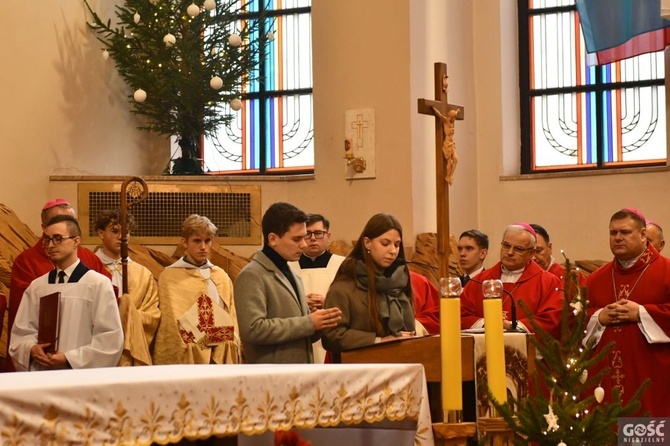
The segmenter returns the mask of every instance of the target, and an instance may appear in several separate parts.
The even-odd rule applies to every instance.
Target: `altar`
[[[411,421],[415,445],[434,445],[424,369],[421,364],[322,364],[314,365],[183,365],[8,373],[0,381],[0,445],[53,444],[110,445],[134,445],[165,444],[212,437],[233,437],[239,434],[255,435],[274,430],[350,427],[392,422]]]

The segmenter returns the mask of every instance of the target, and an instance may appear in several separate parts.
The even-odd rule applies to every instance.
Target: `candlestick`
[[[462,291],[460,279],[454,276],[440,279],[440,289],[441,293],[440,306],[440,334],[441,356],[441,393],[444,422],[461,422],[463,405],[462,398],[461,342],[460,323],[460,295]]]
[[[488,280],[484,282],[482,287],[485,297],[483,304],[484,310],[486,359],[487,373],[487,382],[492,395],[500,405],[506,403],[506,377],[504,349],[502,301],[501,297],[503,286],[501,280]]]

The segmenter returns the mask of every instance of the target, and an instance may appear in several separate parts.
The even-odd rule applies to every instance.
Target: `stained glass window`
[[[574,0],[519,0],[520,77],[522,138],[521,169],[523,173],[550,171],[599,169],[648,165],[665,165],[667,158],[666,142],[665,71],[663,51],[652,53],[600,66],[589,66]]]
[[[312,77],[311,18],[311,0],[250,0],[249,13],[235,26],[244,26],[245,20],[261,20],[261,33],[272,33],[273,39],[260,55],[258,69],[251,82],[245,84],[241,110],[235,112],[228,107],[223,110],[227,113],[233,113],[234,117],[229,126],[222,126],[216,137],[206,138],[204,145],[205,170],[212,173],[258,173],[263,174],[312,172],[314,163]]]

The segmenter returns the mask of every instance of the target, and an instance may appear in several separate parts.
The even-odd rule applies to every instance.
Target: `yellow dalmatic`
[[[112,282],[119,291],[118,297],[119,309],[124,337],[123,351],[118,366],[131,366],[152,365],[151,347],[160,318],[160,311],[158,305],[158,290],[156,282],[152,274],[146,267],[128,259],[128,293],[121,294],[122,286],[122,266],[119,260],[111,259],[99,249],[96,253],[112,276]]]
[[[161,319],[157,333],[153,360],[155,364],[240,364],[241,351],[239,339],[239,332],[233,298],[233,283],[225,271],[209,262],[199,268],[180,260],[165,269],[161,274],[158,282]]]

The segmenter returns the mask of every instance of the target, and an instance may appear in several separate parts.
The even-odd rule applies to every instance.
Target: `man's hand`
[[[66,364],[67,360],[65,356],[62,352],[49,353],[45,353],[43,349],[50,345],[48,342],[43,344],[36,344],[31,348],[30,355],[42,368],[49,369],[61,369],[66,368]]]
[[[309,310],[313,312],[318,309],[322,309],[325,300],[325,296],[315,293],[306,294],[306,298]]]
[[[605,326],[610,325],[615,325],[625,323],[635,323],[639,322],[639,305],[635,302],[626,299],[622,299],[603,308],[598,317],[600,324]]]
[[[322,330],[328,328],[332,328],[336,327],[341,318],[342,313],[340,309],[335,307],[327,309],[321,309],[315,310],[309,314],[311,320],[314,325],[316,330]]]

